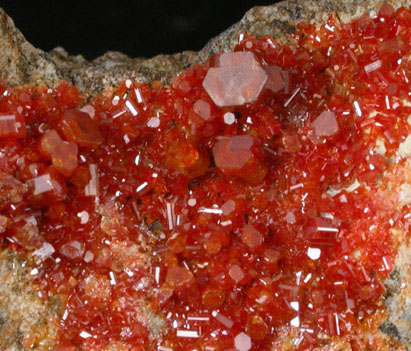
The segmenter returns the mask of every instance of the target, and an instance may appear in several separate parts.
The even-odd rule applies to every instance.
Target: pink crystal
[[[76,240],[72,240],[65,244],[59,249],[60,253],[69,258],[72,259],[82,258],[85,250],[85,248],[83,244]]]
[[[235,203],[234,201],[230,199],[223,204],[221,208],[223,212],[224,215],[226,216],[233,212],[235,209]]]
[[[252,225],[250,224],[246,224],[243,229],[242,238],[243,242],[250,248],[254,248],[262,244],[263,242],[263,237],[259,231]]]
[[[229,273],[230,277],[237,283],[239,283],[244,277],[244,273],[242,269],[237,265],[234,265],[230,268]]]
[[[217,167],[237,170],[242,169],[249,160],[253,158],[253,155],[251,151],[251,147],[253,146],[253,138],[248,135],[238,135],[240,136],[235,136],[228,139],[223,139],[219,141],[213,151],[215,160]],[[228,152],[224,152],[222,145],[228,144]]]
[[[280,67],[276,66],[268,66],[264,68],[267,75],[267,79],[265,87],[275,93],[285,88],[285,82],[282,75],[282,71]]]
[[[194,103],[193,108],[194,112],[198,115],[203,119],[207,121],[208,120],[210,119],[211,115],[211,110],[210,105],[206,102],[202,100],[199,100]]]
[[[220,107],[227,106],[241,105],[255,101],[258,97],[267,79],[267,75],[254,56],[251,52],[235,52],[231,53],[225,53],[220,56],[220,63],[221,67],[213,67],[209,69],[203,83],[204,88],[210,96],[215,104]]]
[[[316,135],[322,137],[320,136],[328,137],[333,135],[337,133],[339,129],[338,121],[337,120],[335,114],[331,111],[324,111],[316,118],[313,124],[314,129]]]
[[[234,341],[236,350],[241,351],[247,351],[251,349],[251,340],[250,336],[243,332],[241,332],[235,337]]]
[[[53,183],[51,179],[50,174],[46,174],[32,179],[33,185],[34,183],[34,188],[33,195],[39,195],[49,191],[52,191],[54,188]]]

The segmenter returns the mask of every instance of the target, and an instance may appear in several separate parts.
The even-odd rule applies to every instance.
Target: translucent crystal
[[[58,147],[62,142],[62,140],[58,133],[54,130],[52,129],[46,131],[41,139],[40,147],[42,152],[47,155],[51,155],[56,152],[56,151]]]
[[[266,336],[268,332],[268,328],[262,317],[258,315],[253,315],[248,319],[246,329],[247,334],[250,336],[253,341],[258,341],[263,340]]]
[[[255,101],[258,97],[267,79],[267,75],[252,53],[248,52],[235,52],[231,53],[225,53],[220,56],[220,67],[213,67],[209,69],[203,83],[203,86],[216,105],[221,107],[226,106],[241,105]]]
[[[338,122],[334,113],[335,112],[329,111],[324,111],[317,117],[313,123],[314,130],[316,135],[322,137],[328,137],[332,136],[338,132],[339,131],[339,127]]]
[[[69,142],[62,142],[58,147],[56,151],[52,155],[52,161],[54,168],[64,175],[68,177],[74,171],[78,164],[78,160],[77,156],[78,150],[77,146],[73,143]]]
[[[61,114],[60,119],[60,127],[63,133],[67,140],[75,143],[80,146],[87,147],[95,147],[99,145],[103,142],[103,137],[98,128],[88,113],[83,112],[75,110],[66,110]]]
[[[195,178],[200,176],[204,174],[207,170],[209,166],[209,159],[205,153],[198,147],[192,143],[187,141],[182,141],[180,142],[174,142],[170,147],[168,151],[166,162],[166,166],[190,178]]]
[[[252,225],[250,224],[246,224],[243,229],[242,238],[243,241],[248,247],[253,248],[260,246],[263,242],[263,237],[259,231]]]
[[[241,332],[235,337],[234,342],[236,350],[241,351],[246,351],[250,350],[252,345],[250,336],[243,332]]]
[[[41,262],[42,262],[51,256],[55,251],[54,247],[50,244],[45,242],[41,247],[33,252],[33,255],[38,263]]]
[[[22,116],[14,114],[0,113],[0,139],[10,137],[21,138],[25,136],[26,132],[26,128],[24,119]]]
[[[265,87],[275,93],[283,89],[284,89],[285,85],[285,81],[284,81],[281,68],[277,66],[265,66],[264,69],[267,75],[267,80],[266,85]]]
[[[208,120],[211,118],[211,109],[210,104],[203,100],[198,100],[194,103],[193,108],[194,112],[202,118],[207,121]]]
[[[267,170],[263,157],[262,152],[258,145],[255,145],[255,141],[250,135],[240,135],[219,140],[213,149],[214,159],[217,167],[225,174],[229,176],[234,177],[253,184],[258,184],[265,177]]]
[[[211,309],[216,309],[218,308],[224,303],[225,297],[224,291],[222,289],[215,287],[209,287],[203,292],[202,297],[202,302],[205,307]]]
[[[245,275],[243,271],[240,266],[236,265],[234,265],[229,269],[229,273],[230,277],[234,280],[234,282],[238,283],[243,279]]]
[[[85,251],[85,248],[83,244],[76,240],[72,240],[61,246],[59,252],[65,256],[71,259],[75,259],[82,258]]]
[[[51,156],[53,165],[56,170],[67,177],[70,176],[78,164],[77,153],[78,155],[78,149],[75,143],[70,142],[66,142],[61,139],[58,133],[54,130],[47,130],[41,139],[40,148],[43,153],[48,156]]]
[[[190,271],[183,267],[175,266],[173,266],[168,269],[166,277],[166,281],[170,287],[175,288],[182,288],[186,286],[187,286],[193,282],[193,275]]]

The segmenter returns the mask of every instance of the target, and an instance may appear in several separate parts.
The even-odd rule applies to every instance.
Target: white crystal
[[[294,318],[290,321],[290,324],[295,327],[299,327],[300,325],[300,320],[298,316]]]
[[[77,218],[78,217],[80,218],[80,222],[81,224],[85,224],[88,223],[89,219],[89,215],[87,211],[82,211],[77,214]]]
[[[52,255],[55,251],[54,247],[51,244],[47,243],[43,243],[43,245],[38,249],[33,252],[33,257],[34,255],[37,262],[42,262]]]
[[[308,248],[307,253],[308,257],[312,259],[313,260],[318,260],[320,258],[321,254],[321,249],[317,248]]]
[[[98,196],[99,190],[98,170],[98,168],[96,164],[90,164],[89,166],[89,170],[91,175],[91,179],[89,183],[85,188],[85,192],[86,196]]]
[[[91,337],[92,335],[85,331],[83,331],[80,333],[80,337],[86,339]]]
[[[178,336],[176,337],[191,338],[198,338],[199,336],[199,335],[198,331],[190,330],[177,330],[176,335]]]

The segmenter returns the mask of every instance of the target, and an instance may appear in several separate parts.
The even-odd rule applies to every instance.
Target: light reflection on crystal
[[[80,337],[86,339],[92,337],[92,335],[85,331],[80,332]]]
[[[308,257],[313,260],[318,260],[320,258],[321,254],[321,249],[317,248],[308,248],[307,253]]]
[[[292,94],[290,98],[284,103],[284,107],[287,107],[292,101],[300,91],[301,89],[302,88],[297,88]]]
[[[96,164],[90,164],[89,166],[89,170],[91,175],[91,179],[89,183],[85,188],[85,192],[86,196],[96,196],[96,198],[99,194],[99,186],[98,173],[98,169]]]
[[[291,326],[296,327],[298,328],[300,325],[300,319],[298,316],[294,318],[290,321],[290,324]]]
[[[198,332],[199,331],[189,330],[178,330],[176,331],[176,335],[177,337],[188,338],[198,338],[200,336]]]
[[[39,195],[49,191],[52,191],[54,188],[50,175],[51,174],[47,174],[40,176],[32,179],[32,180],[34,184],[34,195]]]
[[[220,313],[216,311],[213,311],[212,314],[213,317],[222,324],[226,327],[230,329],[231,329],[234,324],[234,322],[230,319],[226,317]]]
[[[382,61],[380,59],[369,64],[364,67],[365,72],[368,74],[374,71],[379,69],[382,65]]]
[[[223,117],[224,119],[224,123],[228,125],[233,125],[231,124],[235,123],[236,119],[234,114],[230,112],[226,112],[228,113],[225,113]]]
[[[356,113],[358,117],[362,117],[362,111],[358,102],[359,101],[354,101],[353,103]]]

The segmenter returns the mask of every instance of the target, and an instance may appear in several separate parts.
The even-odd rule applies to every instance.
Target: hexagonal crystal
[[[234,338],[235,348],[239,351],[247,351],[251,349],[251,340],[250,336],[243,332],[241,332]]]
[[[329,111],[324,111],[317,117],[313,123],[314,130],[316,135],[318,136],[322,136],[327,137],[331,136],[338,132],[339,128],[338,122],[334,113],[335,112]]]
[[[253,53],[249,52],[234,52],[232,53],[225,53],[221,55],[220,60],[221,67],[214,67],[210,68],[203,82],[203,86],[212,99],[215,104],[220,107],[227,106],[241,105],[255,101],[258,97],[267,79],[267,75],[256,59]]]

